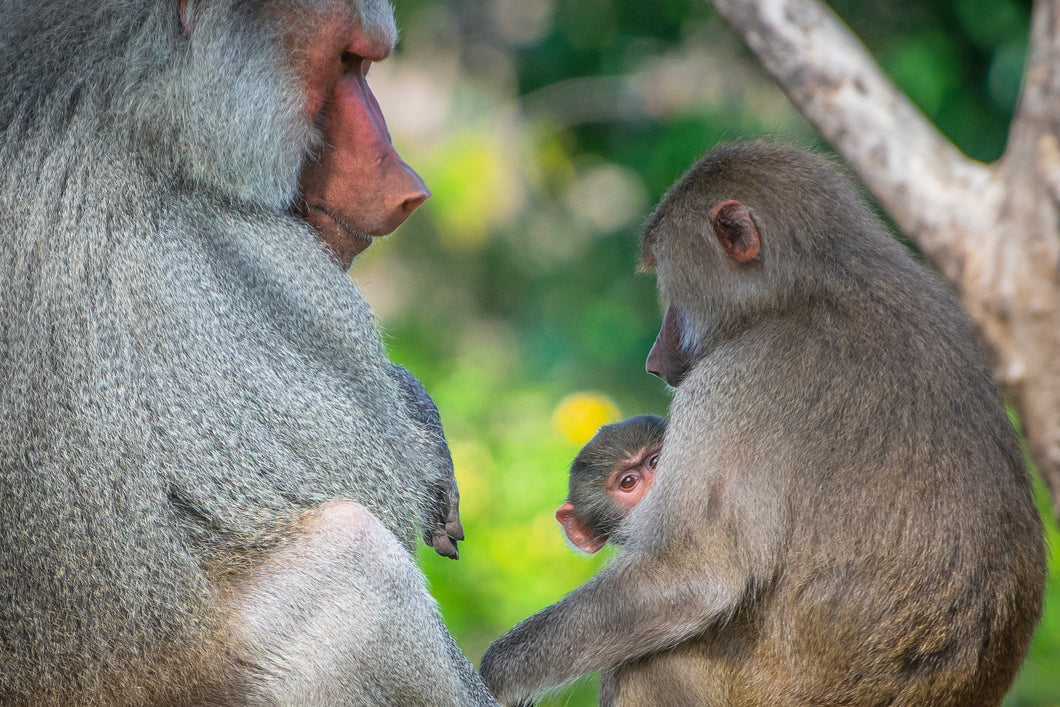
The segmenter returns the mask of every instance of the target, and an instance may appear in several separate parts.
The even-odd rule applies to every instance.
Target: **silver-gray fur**
[[[366,304],[307,224],[287,212],[296,198],[299,169],[318,139],[316,128],[299,115],[299,94],[265,9],[274,4],[239,0],[197,2],[191,39],[181,28],[177,0],[2,0],[0,15],[0,449],[0,703],[291,702],[285,673],[303,669],[296,656],[284,656],[283,590],[255,592],[290,543],[289,529],[319,522],[368,533],[334,558],[320,542],[321,567],[289,568],[279,589],[332,579],[343,594],[332,631],[305,647],[322,668],[358,670],[377,682],[371,694],[336,687],[299,704],[427,704],[490,703],[490,698],[442,626],[410,557],[419,521],[438,514],[431,497],[441,483],[436,436],[411,416]],[[389,637],[367,656],[348,656],[344,631],[362,621],[384,622]],[[260,668],[280,675],[271,693],[249,698],[238,681]],[[321,3],[291,0],[298,12],[312,14]],[[382,15],[364,19],[393,27],[388,6]]]

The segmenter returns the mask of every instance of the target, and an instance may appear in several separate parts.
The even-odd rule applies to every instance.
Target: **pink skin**
[[[322,25],[311,45],[305,48],[303,61],[297,67],[307,86],[307,113],[321,121],[325,147],[318,160],[305,166],[300,184],[307,209],[306,220],[315,227],[334,252],[341,265],[348,268],[355,256],[371,245],[371,238],[386,235],[396,228],[431,195],[422,180],[399,156],[393,146],[380,108],[365,79],[371,62],[384,60],[392,49],[389,40],[367,34],[344,2],[335,2],[330,20]]]
[[[620,462],[609,474],[605,486],[605,492],[626,514],[641,501],[652,485],[657,467],[660,451],[659,447],[644,447]],[[597,535],[595,530],[585,525],[578,517],[572,504],[566,501],[556,512],[556,519],[563,527],[570,542],[584,552],[592,554],[600,550],[607,543],[607,537]]]
[[[389,234],[431,195],[421,178],[403,161],[393,147],[382,112],[365,79],[372,62],[384,60],[394,48],[386,32],[368,32],[345,0],[331,0],[324,12],[307,26],[305,16],[276,18],[279,26],[293,29],[285,41],[294,71],[305,89],[304,114],[323,130],[323,147],[318,158],[305,164],[300,180],[302,215],[331,249],[337,262],[347,270],[356,256],[371,244],[372,238]],[[188,34],[195,30],[194,0],[180,0],[182,22]]]

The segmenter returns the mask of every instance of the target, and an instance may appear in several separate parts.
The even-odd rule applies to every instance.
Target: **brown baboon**
[[[800,150],[755,142],[717,147],[696,163],[666,195],[643,230],[642,266],[655,270],[668,311],[647,368],[676,388],[654,486],[622,524],[622,552],[590,581],[495,641],[482,660],[481,673],[501,703],[512,704],[597,669],[611,672],[617,704],[997,706],[1017,672],[1040,614],[1045,573],[1042,530],[1017,440],[971,329],[954,298],[903,250],[831,162]]]

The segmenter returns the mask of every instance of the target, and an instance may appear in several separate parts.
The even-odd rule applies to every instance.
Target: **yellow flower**
[[[552,421],[555,428],[568,440],[577,445],[583,445],[593,436],[600,426],[620,420],[621,414],[617,405],[606,395],[596,392],[579,392],[565,397],[558,404],[553,414]]]

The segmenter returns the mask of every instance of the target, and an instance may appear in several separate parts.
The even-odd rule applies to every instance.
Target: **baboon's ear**
[[[591,554],[600,550],[605,543],[604,539],[599,537],[583,524],[577,516],[573,505],[567,501],[557,510],[555,515],[558,522],[562,525],[567,536],[571,543],[584,552]]]
[[[739,263],[746,263],[757,257],[761,249],[760,235],[748,207],[737,200],[727,200],[715,206],[710,213],[711,222],[716,235],[723,248],[730,258]]]

